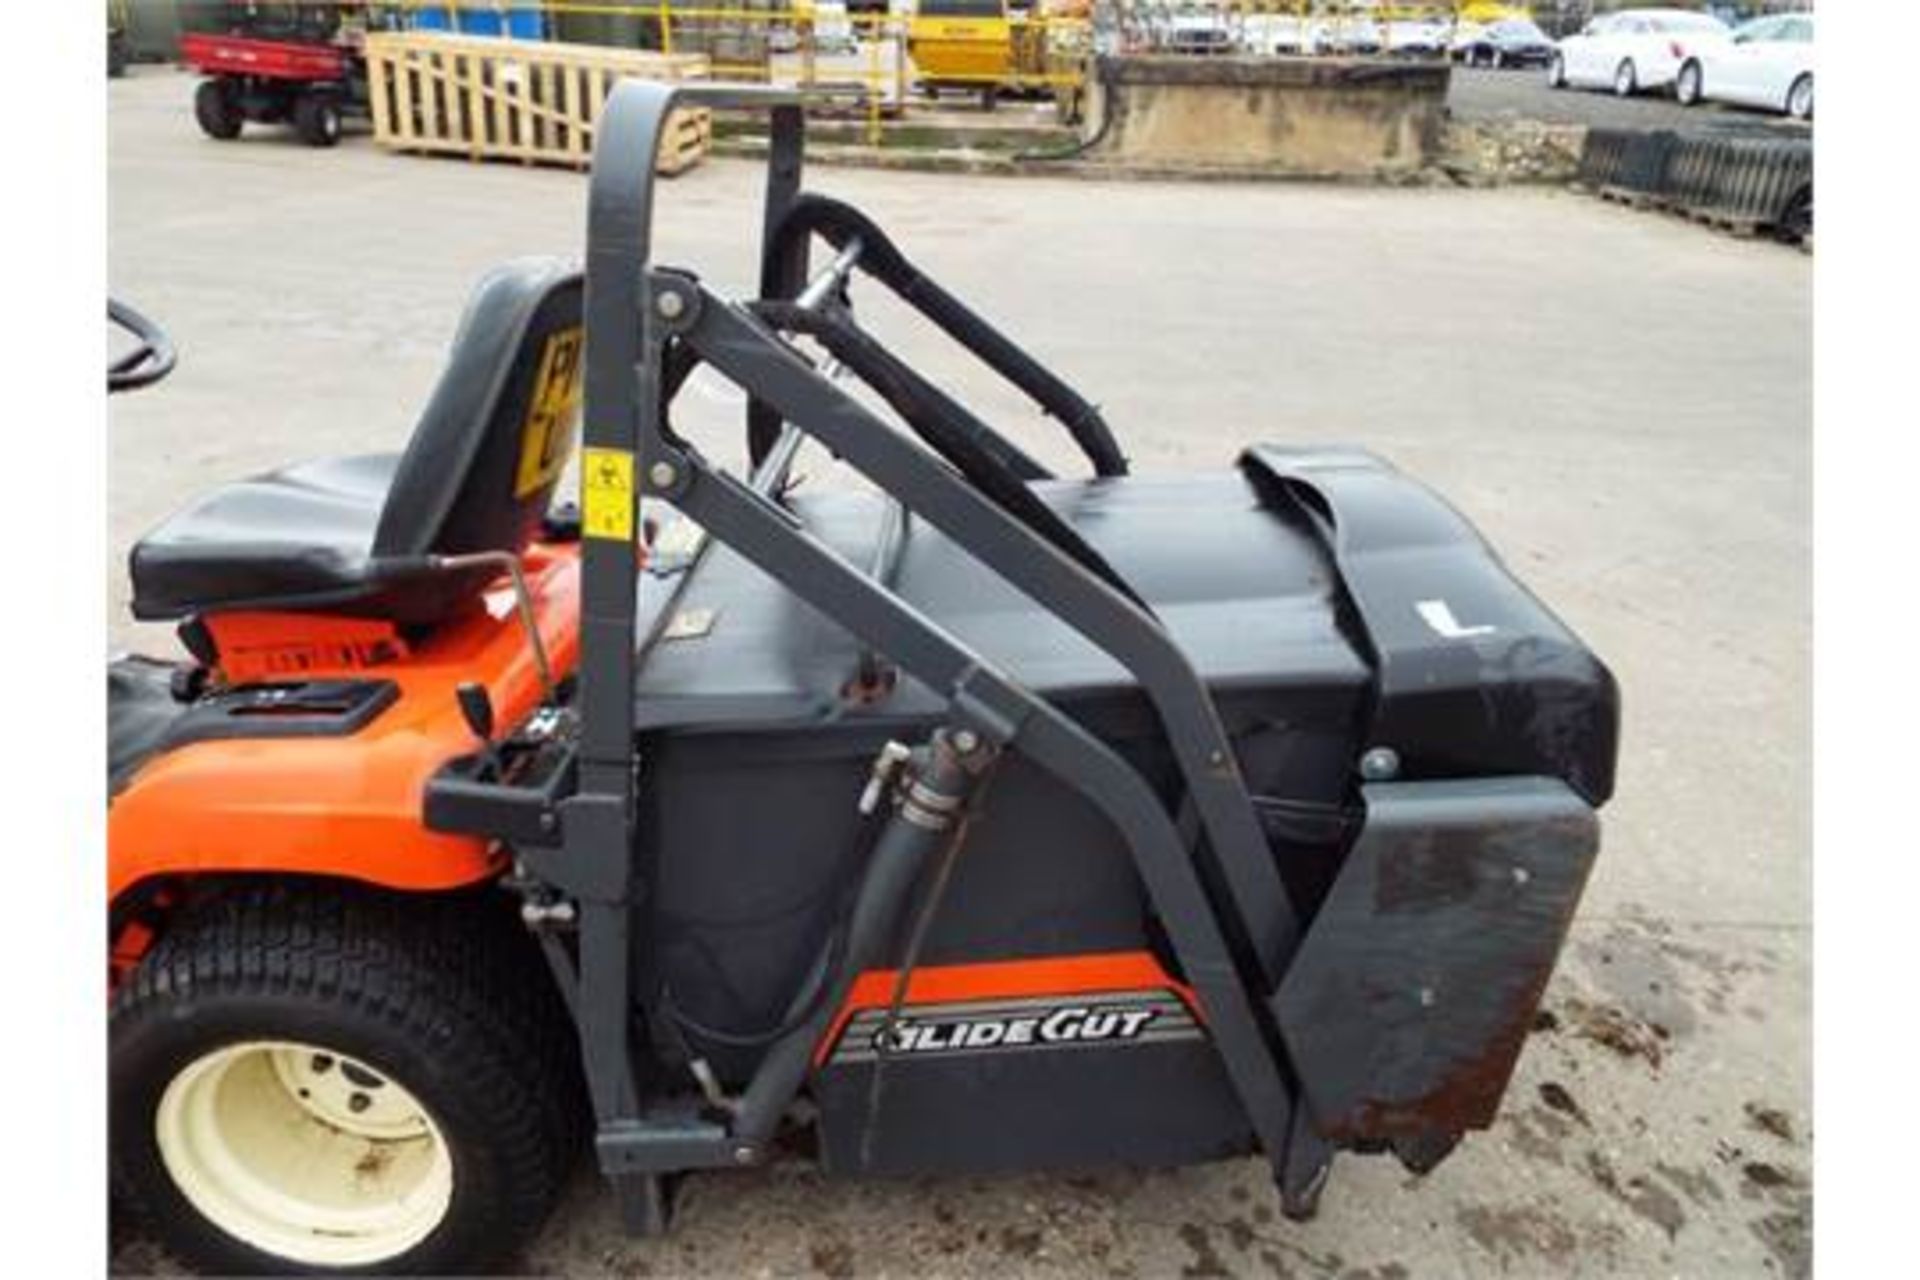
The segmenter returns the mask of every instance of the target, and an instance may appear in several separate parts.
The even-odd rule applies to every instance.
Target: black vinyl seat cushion
[[[220,487],[170,519],[135,546],[131,562],[134,616],[143,619],[175,618],[217,599],[226,607],[314,608],[346,604],[369,594],[368,572],[374,534],[401,455],[380,454],[310,461]]]
[[[536,533],[571,451],[583,346],[581,274],[576,266],[555,259],[529,258],[505,264],[481,280],[455,334],[449,360],[404,453],[354,456],[303,463],[221,487],[176,515],[141,541],[131,553],[132,612],[145,621],[232,610],[324,611],[382,618],[404,626],[432,626],[472,603],[498,569],[482,565],[455,571],[433,566],[434,558],[486,552],[521,553]]]

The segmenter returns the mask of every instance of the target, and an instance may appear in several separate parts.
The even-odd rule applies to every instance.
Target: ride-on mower
[[[801,104],[774,88],[622,83],[598,124],[584,267],[516,261],[481,283],[406,452],[306,463],[219,489],[139,542],[130,558],[136,616],[178,621],[186,660],[119,659],[110,669],[111,1121],[116,1187],[174,1251],[210,1269],[467,1271],[499,1261],[538,1227],[586,1134],[633,1231],[666,1230],[683,1179],[800,1152],[832,1174],[939,1174],[1263,1158],[1289,1215],[1311,1214],[1337,1150],[1388,1153],[1423,1171],[1494,1117],[1597,851],[1596,809],[1612,791],[1618,706],[1609,672],[1515,580],[1459,514],[1383,461],[1357,449],[1257,445],[1214,474],[1137,476],[1095,407],[934,281],[866,214],[801,187]],[[771,115],[761,297],[734,301],[650,254],[653,158],[669,110],[689,102]],[[888,288],[1059,421],[1085,454],[1091,477],[1058,477],[855,323],[854,281]],[[674,430],[675,395],[703,365],[747,393],[750,467],[724,470]],[[795,455],[820,443],[873,486],[794,492]],[[582,395],[579,503],[554,500]],[[151,333],[114,376],[139,380],[171,352]]]

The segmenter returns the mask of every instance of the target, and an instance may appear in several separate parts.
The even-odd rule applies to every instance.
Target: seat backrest
[[[496,550],[519,554],[535,534],[573,447],[584,351],[582,275],[576,266],[551,257],[515,260],[489,273],[476,289],[454,336],[449,361],[396,469],[370,549],[376,561]]]

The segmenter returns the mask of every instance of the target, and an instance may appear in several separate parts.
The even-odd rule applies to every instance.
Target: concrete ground
[[[1439,487],[1479,524],[1518,573],[1610,662],[1625,694],[1624,754],[1598,869],[1499,1122],[1425,1179],[1380,1159],[1343,1158],[1314,1223],[1280,1220],[1261,1164],[1073,1176],[832,1184],[799,1167],[692,1178],[677,1233],[662,1242],[627,1241],[589,1171],[521,1263],[528,1274],[953,1275],[1389,1277],[1806,1275],[1810,1234],[1809,570],[1810,258],[1560,192],[1088,183],[821,170],[818,185],[865,204],[913,253],[1101,401],[1141,469],[1221,468],[1247,440],[1363,442]],[[517,253],[579,252],[586,185],[578,174],[384,156],[361,138],[323,154],[264,132],[233,145],[202,140],[189,118],[188,78],[158,71],[110,85],[111,287],[174,330],[182,366],[165,386],[112,402],[108,592],[124,606],[123,552],[141,531],[202,488],[301,456],[400,448],[436,374],[463,297],[481,270]],[[759,173],[745,161],[701,166],[661,192],[662,254],[730,290],[750,280]],[[1030,448],[1066,465],[1057,429],[915,330],[901,344]],[[119,1272],[171,1269],[150,1243],[131,1237],[115,1251]],[[710,386],[693,398],[735,429],[736,401]],[[167,634],[119,623],[110,639],[163,648]]]

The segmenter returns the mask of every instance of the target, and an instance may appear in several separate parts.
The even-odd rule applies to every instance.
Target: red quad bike
[[[179,42],[181,60],[206,77],[196,88],[194,108],[198,124],[209,137],[222,141],[237,139],[246,123],[291,123],[297,136],[310,146],[331,147],[340,140],[344,116],[367,114],[366,64],[350,29],[342,24],[343,6],[320,10],[296,7],[287,15],[242,13],[225,33],[183,33]]]
[[[217,489],[145,537],[131,553],[134,614],[177,622],[185,656],[110,666],[111,1136],[119,1198],[186,1260],[218,1270],[467,1272],[500,1263],[537,1230],[587,1138],[632,1230],[665,1231],[684,1181],[797,1153],[834,1175],[936,1175],[1263,1159],[1289,1216],[1311,1215],[1337,1151],[1389,1153],[1421,1172],[1494,1118],[1592,865],[1615,766],[1618,697],[1608,672],[1441,499],[1376,457],[1350,447],[1255,446],[1209,474],[1135,475],[1095,407],[929,276],[864,212],[801,187],[801,102],[778,89],[624,82],[600,119],[584,263],[519,260],[483,279],[405,451],[304,463]],[[668,112],[690,103],[771,113],[760,296],[735,300],[650,253],[654,159]],[[1057,476],[855,322],[854,284],[891,290],[1065,427],[1091,475]],[[746,391],[749,467],[725,470],[674,430],[676,396],[701,366]],[[872,487],[796,491],[794,464],[811,441],[864,475]],[[583,395],[578,506],[554,501]],[[150,332],[121,378],[171,356]]]

